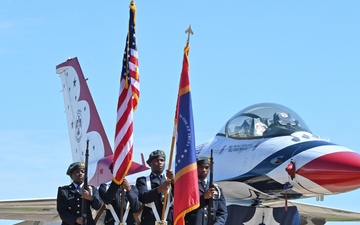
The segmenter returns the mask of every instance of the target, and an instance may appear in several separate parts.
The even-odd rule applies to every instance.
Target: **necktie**
[[[201,183],[204,189],[205,191],[206,189],[206,181],[204,180],[202,180]]]
[[[158,178],[159,180],[159,184],[163,183],[162,182],[162,175],[159,175]]]

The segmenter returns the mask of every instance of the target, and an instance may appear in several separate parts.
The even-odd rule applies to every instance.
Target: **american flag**
[[[138,58],[135,33],[135,19],[136,7],[133,1],[130,4],[129,28],[127,37],[123,60],[123,66],[120,81],[120,90],[118,100],[116,129],[115,134],[115,149],[113,159],[113,171],[114,181],[119,184],[122,183],[132,163],[133,143],[133,111],[137,108],[140,92],[140,88],[138,68]]]
[[[184,215],[189,212],[199,207],[200,202],[198,183],[197,165],[196,162],[194,126],[192,111],[192,105],[190,89],[190,83],[188,71],[189,71],[189,66],[188,55],[190,47],[187,45],[184,50],[183,66],[180,81],[176,114],[175,119],[177,122],[177,135],[175,167],[174,202],[174,225],[184,225]]]

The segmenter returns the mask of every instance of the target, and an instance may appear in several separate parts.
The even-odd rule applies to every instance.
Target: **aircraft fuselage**
[[[348,148],[332,143],[328,140],[312,134],[306,129],[296,129],[288,134],[273,135],[265,136],[258,135],[244,137],[236,135],[232,132],[231,124],[234,119],[230,119],[223,129],[217,134],[213,140],[197,148],[197,155],[209,156],[212,149],[214,162],[213,175],[214,181],[218,183],[223,189],[228,202],[244,202],[244,204],[255,204],[270,200],[293,199],[342,193],[360,188],[360,154]],[[254,125],[254,121],[247,123]]]

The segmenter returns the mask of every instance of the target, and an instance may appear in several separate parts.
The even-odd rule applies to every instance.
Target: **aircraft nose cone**
[[[314,182],[333,193],[345,192],[360,188],[360,154],[353,152],[336,152],[319,157],[311,161],[300,168],[295,172],[298,174]]]

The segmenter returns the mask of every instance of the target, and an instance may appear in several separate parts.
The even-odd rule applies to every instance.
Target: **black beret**
[[[152,152],[151,152],[147,161],[146,161],[149,166],[151,162],[151,161],[156,158],[161,157],[163,157],[165,160],[166,158],[164,151],[160,150],[156,150]]]
[[[82,162],[75,162],[71,164],[69,165],[71,166],[69,166],[66,174],[69,175],[70,175],[76,170],[81,169],[85,169],[85,164]]]
[[[199,156],[198,158],[197,156],[197,165],[211,164],[210,163],[210,158],[208,157],[203,156]]]

